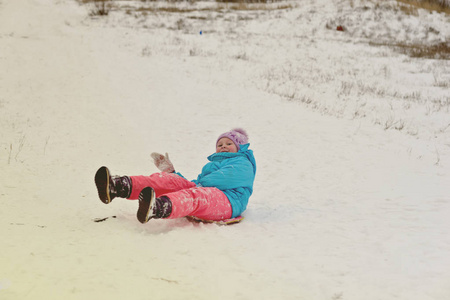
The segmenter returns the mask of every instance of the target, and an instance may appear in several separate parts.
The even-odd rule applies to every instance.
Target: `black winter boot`
[[[95,177],[95,181],[100,199],[103,203],[108,204],[116,197],[124,198],[128,198],[130,196],[132,188],[132,183],[131,179],[127,176],[111,176],[108,168],[103,166],[96,173]]]
[[[169,217],[172,211],[172,203],[168,197],[164,196],[157,198],[155,198],[154,190],[150,187],[145,187],[141,192],[139,196],[139,207],[137,213],[137,218],[142,224],[147,223],[150,219],[154,218],[156,219]]]

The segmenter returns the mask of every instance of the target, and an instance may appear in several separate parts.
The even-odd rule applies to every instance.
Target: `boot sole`
[[[95,177],[95,182],[100,200],[105,204],[109,204],[111,201],[109,191],[109,182],[110,174],[108,168],[103,166],[96,172]]]
[[[150,187],[145,187],[141,192],[138,199],[139,199],[139,207],[137,213],[137,219],[143,224],[147,223],[153,216],[151,213],[155,200],[155,195],[154,190]]]

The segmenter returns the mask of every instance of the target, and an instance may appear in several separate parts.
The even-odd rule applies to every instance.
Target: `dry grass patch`
[[[415,10],[413,9],[419,9],[419,8],[431,11],[444,12],[442,13],[450,14],[450,1],[446,0],[397,0],[397,2],[405,4],[409,4],[410,8],[403,8],[405,9],[410,11],[411,12]]]
[[[80,1],[84,4],[90,4],[93,6],[92,7],[89,14],[92,16],[108,16],[112,8],[112,1],[110,0],[78,0]]]
[[[195,8],[181,8],[174,6],[168,6],[166,7],[146,7],[132,8],[128,8],[127,12],[136,11],[134,12],[147,13],[151,12],[153,13],[157,12],[176,13],[188,13],[198,11],[209,11],[212,9],[208,8],[197,9]]]
[[[218,10],[227,10],[246,11],[267,10],[279,10],[292,9],[293,7],[292,5],[288,4],[289,5],[268,6],[265,4],[256,4],[241,3],[237,4],[233,4],[229,5],[223,4],[218,5]]]
[[[391,44],[387,43],[380,43],[372,42],[369,44],[376,46],[386,46],[393,47],[397,51],[403,54],[405,54],[411,57],[418,58],[440,59],[445,60],[450,60],[450,45],[447,43],[441,43],[433,45],[408,44],[402,43]]]
[[[219,3],[218,8],[221,10],[225,9],[236,10],[277,10],[290,9],[294,7],[290,4],[275,4],[284,1],[282,0],[215,0]]]

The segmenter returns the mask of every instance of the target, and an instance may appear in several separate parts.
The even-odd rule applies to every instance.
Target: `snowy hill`
[[[169,4],[180,10],[171,13],[166,2],[116,1],[108,17],[89,16],[93,6],[69,0],[0,0],[0,233],[0,299],[275,299],[394,299],[441,300],[450,298],[450,111],[450,64],[448,59],[411,57],[397,50],[400,44],[436,45],[450,42],[449,15],[419,11],[408,15],[392,0],[377,6],[373,1],[289,1],[270,4],[273,9],[235,10],[210,1]],[[237,126],[247,129],[258,165],[257,178],[244,221],[238,225],[193,224],[186,220],[154,220],[143,226],[136,219],[137,202],[121,200],[105,205],[98,200],[93,178],[98,166],[107,165],[115,175],[137,175],[157,172],[150,157],[151,151],[168,152],[177,170],[194,180],[214,148],[218,135]],[[337,26],[344,26],[346,31],[336,31]]]

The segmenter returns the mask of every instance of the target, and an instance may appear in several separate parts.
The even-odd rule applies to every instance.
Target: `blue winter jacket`
[[[236,153],[223,152],[211,154],[208,158],[209,162],[203,168],[201,173],[196,180],[192,180],[197,186],[208,187],[215,187],[222,191],[228,198],[231,204],[233,213],[232,216],[233,218],[241,215],[247,207],[248,201],[253,191],[253,183],[255,178],[256,168],[256,162],[252,150],[248,149],[250,144],[240,145],[240,150]]]

